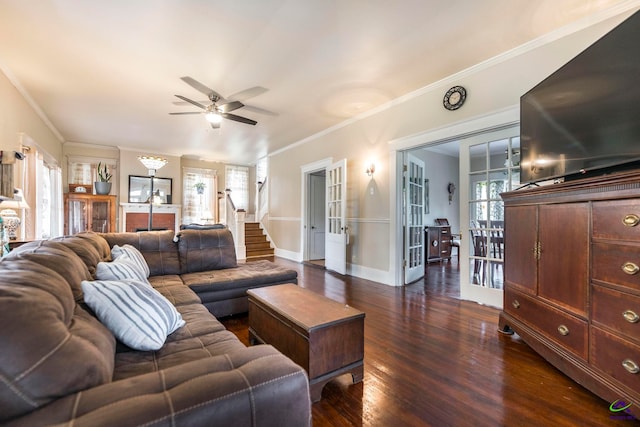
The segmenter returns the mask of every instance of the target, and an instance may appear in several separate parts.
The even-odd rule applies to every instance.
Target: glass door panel
[[[497,307],[502,307],[502,292],[504,281],[504,207],[500,194],[515,189],[519,184],[519,163],[520,159],[519,128],[513,127],[506,129],[483,134],[465,140],[461,145],[461,182],[468,179],[468,192],[467,197],[469,205],[467,210],[461,210],[461,225],[468,221],[468,231],[464,234],[469,236],[468,253],[468,262],[461,263],[461,297]]]
[[[68,200],[68,222],[69,220],[68,233],[71,235],[87,230],[88,225],[86,219],[87,202],[84,200]]]
[[[109,230],[110,206],[110,201],[95,201],[92,203],[91,216],[92,231],[104,233],[112,231],[113,230]]]

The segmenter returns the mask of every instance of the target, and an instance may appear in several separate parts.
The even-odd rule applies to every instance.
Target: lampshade
[[[153,156],[139,156],[138,159],[147,169],[152,170],[156,170],[161,168],[167,163],[167,159],[159,157]]]
[[[28,209],[30,208],[28,204],[24,199],[22,190],[17,188],[14,192],[14,199],[4,199],[0,200],[0,210],[9,209]]]

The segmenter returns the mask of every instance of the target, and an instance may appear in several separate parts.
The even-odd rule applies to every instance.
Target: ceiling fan
[[[210,105],[205,105],[206,101],[199,102],[180,95],[174,95],[178,98],[203,110],[204,111],[180,112],[173,112],[168,114],[173,115],[200,114],[205,114],[205,117],[210,123],[213,129],[218,129],[223,118],[251,125],[256,125],[257,121],[231,113],[230,112],[246,106],[239,99],[247,99],[259,95],[267,91],[267,89],[257,86],[243,91],[233,95],[226,99],[215,91],[187,75],[180,79],[195,89],[206,95],[211,103]],[[276,115],[266,110],[252,107],[255,111],[267,114]],[[184,104],[181,102],[176,104]]]

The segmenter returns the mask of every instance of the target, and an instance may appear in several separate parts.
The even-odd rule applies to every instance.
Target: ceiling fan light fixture
[[[221,123],[222,119],[222,117],[220,114],[213,112],[209,112],[205,114],[205,116],[206,120],[211,123],[217,124]]]

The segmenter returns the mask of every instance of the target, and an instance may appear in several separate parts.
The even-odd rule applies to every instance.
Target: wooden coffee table
[[[306,370],[309,377],[311,398],[313,402],[319,402],[324,385],[333,378],[346,373],[351,373],[353,384],[363,380],[364,334],[364,323],[365,313],[293,284],[284,284],[254,289],[247,291],[249,303],[249,338],[251,343],[260,342],[272,345]]]

